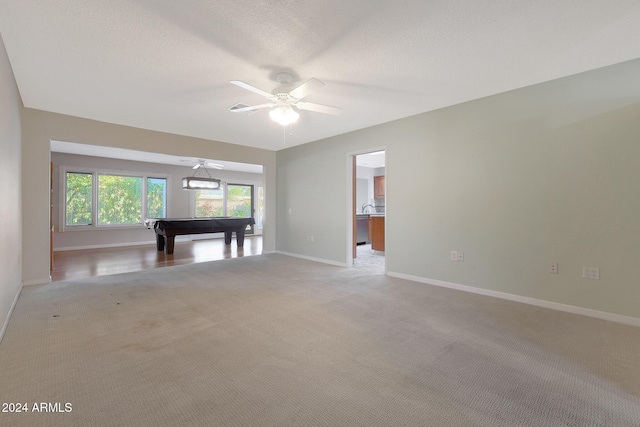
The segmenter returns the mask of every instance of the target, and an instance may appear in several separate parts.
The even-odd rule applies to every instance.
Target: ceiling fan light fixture
[[[289,105],[281,105],[270,111],[269,116],[270,114],[271,119],[276,122],[283,126],[286,126],[296,122],[299,118],[299,114]]]
[[[182,188],[188,190],[194,190],[201,189],[210,190],[219,189],[221,181],[217,179],[213,178],[191,177],[185,177],[182,181]]]
[[[195,170],[194,175],[190,177],[186,177],[182,179],[182,188],[186,190],[213,190],[221,188],[221,180],[211,177],[205,165],[205,161],[200,159],[198,163],[192,168]],[[195,176],[200,169],[204,169],[208,177],[197,177]],[[213,164],[214,166],[218,166],[222,167],[222,165]]]

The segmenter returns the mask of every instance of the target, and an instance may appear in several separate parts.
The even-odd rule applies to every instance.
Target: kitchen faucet
[[[364,213],[366,213],[365,210],[367,207],[373,208],[374,206],[370,204],[364,203],[361,208],[361,212]]]

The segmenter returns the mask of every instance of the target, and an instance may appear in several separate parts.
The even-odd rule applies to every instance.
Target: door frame
[[[386,146],[377,146],[346,153],[346,180],[347,184],[346,193],[346,223],[347,227],[346,244],[346,258],[345,263],[347,267],[353,267],[356,248],[356,213],[357,213],[355,188],[356,190],[356,156],[378,151],[385,151],[385,155],[389,154]],[[385,195],[385,221],[388,214],[388,200]],[[388,176],[387,169],[385,169],[385,176]],[[385,275],[387,263],[385,261]],[[385,258],[387,254],[385,251]]]

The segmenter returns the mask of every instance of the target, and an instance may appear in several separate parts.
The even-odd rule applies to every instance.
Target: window
[[[167,187],[167,180],[164,178],[147,178],[147,213],[146,217],[151,218],[166,218]]]
[[[65,227],[88,226],[99,227],[137,225],[142,223],[144,218],[151,217],[166,217],[167,205],[167,178],[140,175],[133,173],[110,173],[98,171],[84,172],[75,171],[66,173],[63,168],[64,173],[65,197],[64,209]]]
[[[65,224],[68,226],[84,226],[92,224],[93,196],[92,184],[93,180],[92,174],[86,173],[76,173],[70,172],[66,174],[66,215]]]
[[[98,174],[98,225],[137,224],[142,222],[142,177],[136,177]]]
[[[252,217],[254,210],[254,185],[244,184],[228,184],[224,183],[219,189],[213,190],[198,190],[194,191],[195,207],[195,217],[201,218],[208,217]],[[247,234],[254,234],[254,225],[247,228]],[[261,228],[261,215],[258,219]]]
[[[264,187],[260,186],[259,186],[257,190],[257,211],[256,224],[258,228],[262,228],[263,226],[264,212]]]
[[[253,185],[229,184],[227,186],[227,216],[236,217],[251,217],[253,212]]]
[[[218,189],[214,190],[195,190],[195,217],[217,217],[224,216],[224,202],[222,186]]]
[[[219,217],[223,216],[238,217],[251,217],[253,213],[253,185],[235,184],[223,184],[219,189],[213,190],[195,190],[195,217]]]

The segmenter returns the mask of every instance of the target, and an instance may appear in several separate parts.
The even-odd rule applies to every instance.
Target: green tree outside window
[[[67,172],[66,175],[66,215],[65,224],[68,226],[84,226],[92,224],[92,197],[93,191],[92,174],[86,173]]]
[[[147,217],[152,218],[166,218],[166,198],[167,180],[163,178],[147,178]]]
[[[98,224],[103,225],[126,224],[136,224],[142,222],[142,178],[138,177],[107,175],[98,175]]]

